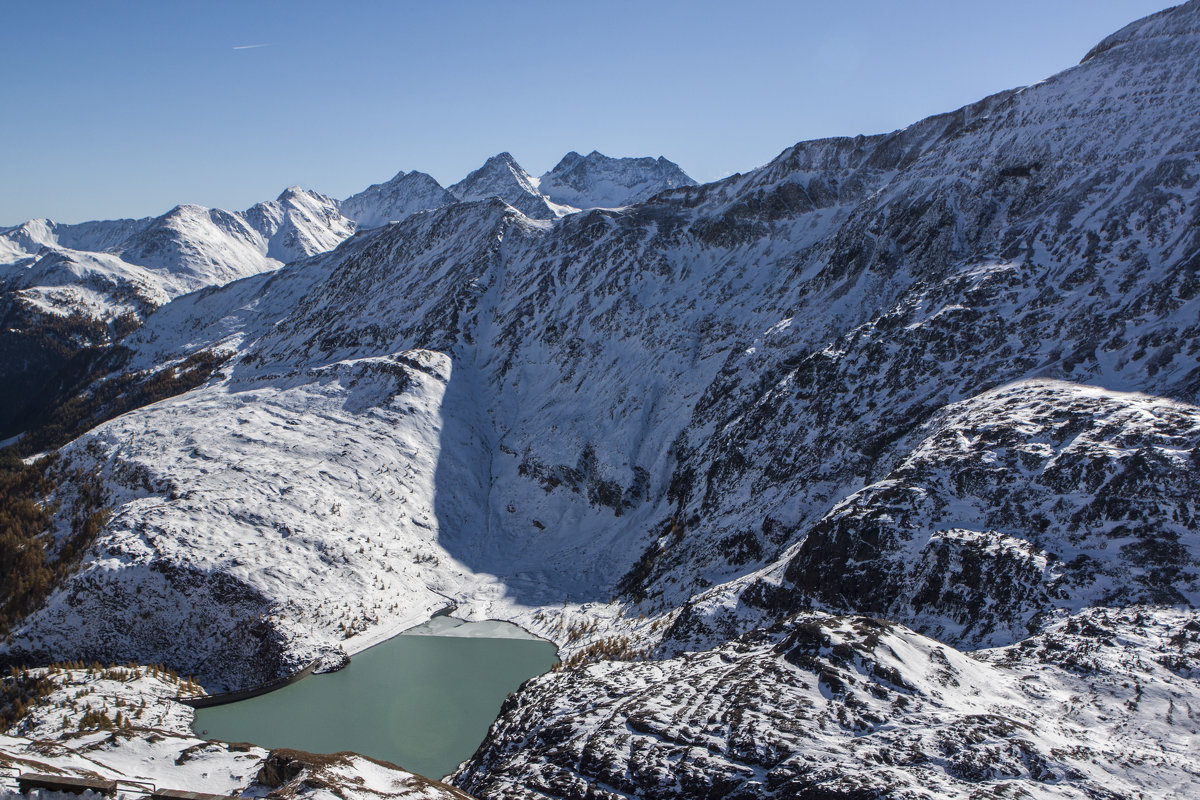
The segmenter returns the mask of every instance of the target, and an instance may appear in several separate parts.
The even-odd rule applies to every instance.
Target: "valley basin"
[[[351,751],[398,764],[406,769],[431,778],[444,777],[475,752],[508,695],[529,678],[547,672],[557,660],[557,647],[509,623],[493,621],[470,623],[448,617],[436,618],[357,654],[346,668],[333,673],[313,675],[269,693],[227,704],[197,709],[193,729],[202,738],[251,743],[268,748],[286,747],[320,753]]]

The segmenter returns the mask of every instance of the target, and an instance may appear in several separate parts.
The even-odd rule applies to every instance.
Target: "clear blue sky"
[[[40,216],[66,221],[157,214],[182,201],[240,210],[295,183],[341,198],[403,170],[422,169],[448,186],[496,152],[508,149],[531,173],[542,174],[570,149],[616,155],[666,155],[701,182],[754,168],[800,139],[888,131],[1003,89],[1035,81],[1074,64],[1104,35],[1171,2],[1160,0],[858,0],[853,3],[783,0],[421,2],[221,2],[66,2],[11,0],[0,7],[6,37],[0,56],[4,119],[0,126],[0,225]]]

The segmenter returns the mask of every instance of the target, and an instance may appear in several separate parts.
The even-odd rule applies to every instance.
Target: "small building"
[[[81,794],[88,790],[110,797],[115,797],[118,790],[118,782],[93,776],[77,777],[31,773],[23,773],[17,779],[19,790],[23,795],[34,789],[41,789],[66,793]]]
[[[159,789],[150,794],[149,800],[240,800],[240,798],[231,797],[223,795],[200,793],[169,789]]]

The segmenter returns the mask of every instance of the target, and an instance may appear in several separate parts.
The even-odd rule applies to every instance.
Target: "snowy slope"
[[[0,258],[3,264],[8,265],[36,253],[43,247],[60,247],[68,249],[90,251],[105,251],[118,246],[131,235],[149,224],[150,218],[139,220],[129,219],[87,222],[73,225],[59,224],[47,219],[33,219],[12,228],[0,229]]]
[[[667,633],[668,652],[710,640],[713,630],[738,630],[776,617],[781,610],[811,606],[858,610],[897,620],[955,646],[1007,644],[1038,632],[1050,619],[1085,608],[1143,604],[1200,606],[1200,539],[1197,535],[1196,497],[1200,484],[1200,407],[1160,398],[1114,392],[1062,382],[1038,380],[1012,384],[945,407],[919,429],[903,460],[863,488],[843,498],[770,568],[696,596]]]
[[[646,200],[661,191],[697,184],[679,166],[663,157],[613,158],[594,151],[584,157],[573,151],[564,156],[556,166],[540,178],[538,189],[555,203],[581,209],[622,207]]]
[[[1200,791],[1194,757],[1200,707],[1200,624],[1196,611],[1132,610],[1125,612],[1089,611],[1018,647],[967,655],[897,625],[870,617],[806,613],[708,650],[645,663],[608,662],[533,679],[506,703],[485,744],[452,780],[481,798],[737,798],[940,798],[1017,796],[1031,798],[1190,798]]]
[[[688,758],[710,752],[703,774],[729,774],[753,797],[818,779],[832,797],[877,797],[886,783],[820,777],[867,758],[856,719],[888,736],[911,727],[930,734],[886,741],[871,769],[905,796],[959,796],[978,783],[1011,792],[1188,796],[1196,781],[1173,738],[1194,737],[1197,675],[1189,637],[1200,589],[1200,282],[1200,2],[1131,26],[1073,70],[885,135],[800,142],[760,169],[708,185],[674,188],[627,208],[555,215],[530,177],[501,155],[452,190],[465,200],[353,236],[331,252],[170,302],[125,342],[137,370],[215,349],[231,357],[206,386],[109,421],[63,449],[75,465],[100,472],[115,513],[79,570],[2,645],[7,656],[163,660],[215,687],[257,682],[340,647],[354,652],[454,599],[465,616],[510,618],[562,644],[568,659],[649,658],[650,664],[606,663],[539,680],[519,694],[463,781],[489,797],[518,787],[579,797],[590,791],[693,797]],[[823,644],[799,667],[774,651],[795,614],[847,640],[854,657]],[[821,674],[870,668],[859,656],[895,669],[843,699],[821,691]],[[704,677],[721,664],[741,664],[780,691],[735,695]],[[644,730],[619,708],[602,726],[587,710],[616,696],[637,696]],[[949,693],[921,677],[940,656],[967,690]],[[854,628],[865,615],[888,618],[886,640]],[[1106,725],[1131,702],[1122,730],[1087,731],[1089,717]],[[722,721],[747,706],[762,713],[743,730]],[[889,694],[907,683],[919,701],[912,711]],[[1075,659],[1059,663],[1054,646],[1070,634]],[[559,723],[570,733],[516,752]],[[811,773],[803,753],[815,741],[824,766]],[[771,753],[743,753],[758,736],[777,742]],[[562,715],[519,714],[524,703]]]
[[[410,172],[401,172],[385,183],[375,184],[341,202],[340,210],[343,215],[355,222],[360,229],[376,227],[399,220],[419,211],[439,208],[458,201],[453,195],[441,187],[436,180],[427,174],[415,170]]]
[[[267,240],[267,257],[284,263],[330,250],[355,231],[355,223],[341,213],[337,202],[323,195],[293,186],[287,189],[274,201],[257,204],[243,214],[252,227]]]

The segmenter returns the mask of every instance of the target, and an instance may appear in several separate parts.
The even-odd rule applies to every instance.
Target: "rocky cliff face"
[[[462,201],[470,202],[496,197],[501,199],[531,219],[552,219],[557,215],[556,210],[539,190],[537,179],[524,170],[509,153],[504,152],[490,158],[479,168],[449,188],[450,193]]]
[[[507,702],[484,745],[453,780],[482,798],[560,797],[565,798],[887,798],[1003,796],[1012,790],[1030,798],[1186,797],[1196,783],[1189,746],[1175,734],[1195,727],[1200,627],[1195,611],[1133,610],[1087,612],[1015,646],[965,655],[897,624],[870,617],[805,612],[712,649],[644,663],[605,662],[532,680]]]
[[[538,189],[556,203],[581,209],[621,207],[644,201],[661,191],[697,184],[678,165],[664,158],[613,158],[594,151],[583,157],[572,150],[555,167],[540,178]]]
[[[361,648],[454,598],[465,615],[511,618],[563,644],[568,668],[518,692],[459,781],[480,795],[898,797],[1017,791],[1039,796],[1189,795],[1198,785],[1179,742],[1198,733],[1194,608],[1200,600],[1200,411],[1200,2],[1130,25],[1066,73],[882,135],[799,143],[759,170],[710,184],[669,189],[631,207],[558,215],[530,176],[502,155],[450,190],[462,201],[352,236],[332,251],[166,304],[127,340],[130,369],[147,370],[205,352],[229,358],[203,387],[108,421],[62,451],[105,485],[116,512],[83,565],[2,647],[11,660],[49,655],[166,661],[214,685],[249,683],[338,647]]]
[[[441,187],[432,176],[415,170],[410,172],[401,172],[385,183],[372,185],[365,190],[342,201],[340,205],[341,213],[356,223],[360,229],[378,227],[392,221],[398,221],[416,212],[439,208],[457,202],[457,198]]]

